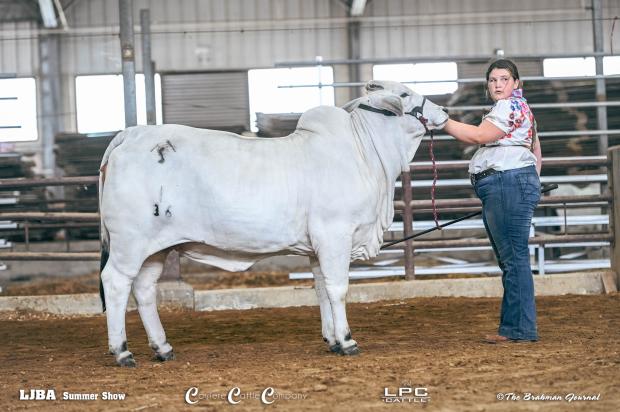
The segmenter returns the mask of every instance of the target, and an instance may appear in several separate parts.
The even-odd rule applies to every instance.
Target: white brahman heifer
[[[126,341],[125,316],[129,293],[132,288],[149,341],[157,359],[162,361],[174,359],[173,349],[167,341],[156,307],[156,284],[168,252],[173,248],[189,258],[230,271],[243,271],[264,257],[289,254],[309,256],[320,306],[323,336],[331,351],[346,355],[358,354],[357,343],[352,339],[345,312],[350,261],[375,257],[383,240],[383,232],[392,223],[394,186],[400,173],[407,170],[426,130],[443,127],[448,117],[441,108],[398,82],[371,81],[366,85],[367,95],[349,103],[343,108],[321,106],[303,113],[293,134],[280,138],[250,138],[227,132],[198,129],[179,125],[139,126],[120,132],[109,145],[101,162],[100,201],[102,245],[101,293],[107,315],[109,348],[120,366],[136,366]]]

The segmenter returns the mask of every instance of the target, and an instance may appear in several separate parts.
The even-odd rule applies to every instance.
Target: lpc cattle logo
[[[400,387],[384,387],[383,396],[381,396],[382,401],[386,403],[429,403],[431,399],[427,387],[417,387],[410,384],[401,384]]]

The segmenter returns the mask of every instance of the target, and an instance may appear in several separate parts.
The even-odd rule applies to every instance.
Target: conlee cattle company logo
[[[231,405],[235,405],[245,401],[258,401],[264,405],[270,405],[277,401],[286,401],[305,400],[308,395],[303,393],[299,393],[281,392],[272,387],[265,388],[261,391],[244,391],[239,387],[234,387],[226,392],[201,392],[198,387],[189,387],[185,393],[184,398],[186,404],[195,405],[202,401],[225,401]]]

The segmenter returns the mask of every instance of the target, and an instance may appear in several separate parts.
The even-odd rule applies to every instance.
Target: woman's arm
[[[457,139],[466,143],[473,144],[483,144],[495,142],[507,134],[492,123],[484,119],[479,126],[470,125],[449,119],[443,130]]]

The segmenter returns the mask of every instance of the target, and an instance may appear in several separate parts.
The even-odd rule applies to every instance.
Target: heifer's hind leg
[[[140,315],[147,333],[150,347],[154,350],[156,359],[161,361],[174,360],[174,355],[173,349],[166,339],[165,333],[158,314],[156,298],[157,294],[157,282],[162,271],[166,253],[162,251],[149,257],[143,264],[138,275],[133,284],[133,293],[137,303]]]
[[[317,258],[311,256],[310,262],[315,282],[315,288],[320,307],[321,320],[322,326],[322,334],[324,341],[328,344],[331,351],[339,353],[341,348],[336,341],[334,330],[334,322],[333,320],[331,306],[325,285],[325,280]]]
[[[348,291],[349,273],[349,267],[351,252],[351,242],[350,237],[344,236],[335,236],[320,243],[318,257],[321,270],[324,276],[325,284],[327,295],[331,305],[332,315],[334,323],[334,332],[337,344],[341,347],[340,353],[346,355],[354,355],[359,353],[356,341],[352,339],[346,316],[346,296]]]
[[[108,332],[109,352],[114,355],[118,365],[122,366],[135,367],[135,362],[132,353],[128,351],[125,324],[125,316],[129,294],[131,289],[131,285],[133,280],[131,276],[127,276],[116,269],[110,259],[101,273],[101,279],[105,294],[106,313]]]

